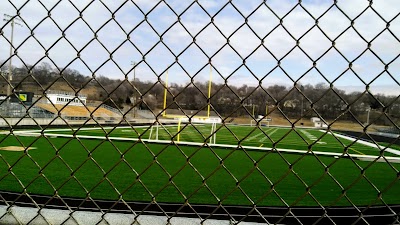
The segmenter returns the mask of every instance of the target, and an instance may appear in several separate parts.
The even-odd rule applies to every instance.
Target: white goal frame
[[[177,125],[163,125],[161,122],[157,121],[151,126],[148,140],[152,140],[159,141],[159,129],[165,129],[166,126],[177,126],[176,131],[178,133],[176,138],[177,138],[176,142],[180,142],[180,136],[181,126],[186,122],[180,118],[176,124]],[[217,126],[217,122],[213,121],[207,122],[209,121],[205,122],[195,122],[191,124],[205,124],[203,125],[210,124],[211,126],[210,133],[209,144],[216,144],[216,139],[217,135],[216,134]]]
[[[263,124],[267,126],[265,127],[269,127],[270,125],[270,120],[269,118],[267,119],[261,119],[256,122],[255,120],[250,120],[250,126],[256,126],[257,124],[258,121],[259,126],[262,126]]]

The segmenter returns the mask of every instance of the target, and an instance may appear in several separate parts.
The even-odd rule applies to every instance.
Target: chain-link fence
[[[0,222],[19,224],[222,224],[253,223],[282,224],[399,224],[400,195],[399,172],[400,152],[399,135],[400,85],[398,80],[400,47],[400,7],[397,1],[274,1],[214,1],[204,0],[188,1],[166,0],[73,1],[9,0],[0,2],[0,11],[4,16],[0,28],[0,182]]]

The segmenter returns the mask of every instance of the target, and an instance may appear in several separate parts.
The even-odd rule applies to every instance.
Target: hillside
[[[351,121],[357,127],[357,120],[364,123],[369,119],[373,124],[391,126],[400,120],[400,99],[395,96],[373,95],[367,92],[363,93],[354,92],[349,94],[342,90],[330,86],[324,83],[313,85],[308,84],[291,86],[274,85],[270,86],[251,86],[243,85],[239,87],[226,84],[212,83],[210,92],[212,109],[222,116],[235,117],[244,117],[250,113],[265,115],[265,108],[275,109],[277,117],[274,122],[290,125],[285,119],[277,119],[283,118],[282,113],[289,118],[308,118],[303,121],[305,126],[310,117],[319,116],[328,121]],[[31,91],[38,95],[42,95],[45,90],[56,90],[82,94],[88,96],[88,102],[102,102],[113,107],[122,109],[126,105],[135,106],[140,109],[158,110],[163,108],[163,102],[165,97],[167,108],[174,109],[204,110],[208,104],[207,100],[209,85],[208,81],[185,84],[169,84],[166,96],[164,96],[165,87],[162,83],[138,80],[124,80],[114,79],[101,75],[93,77],[83,75],[78,71],[70,69],[59,71],[48,64],[43,63],[30,69],[24,68],[13,68],[13,79],[12,84],[15,90]],[[7,86],[6,82],[3,78],[0,82],[0,93],[6,94]]]

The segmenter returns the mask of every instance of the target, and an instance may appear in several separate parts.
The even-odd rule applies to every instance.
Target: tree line
[[[290,118],[294,118],[319,116],[325,119],[333,120],[335,119],[365,122],[369,119],[377,124],[391,125],[399,120],[400,101],[398,96],[388,96],[380,94],[373,95],[366,91],[349,93],[324,83],[314,85],[308,84],[296,84],[291,86],[277,85],[267,86],[250,86],[246,85],[238,86],[226,84],[212,83],[210,100],[208,100],[208,81],[183,84],[170,84],[167,89],[162,81],[154,82],[150,81],[122,79],[114,79],[104,76],[83,76],[79,71],[70,69],[56,69],[46,62],[34,67],[25,66],[12,68],[13,74],[12,84],[15,90],[31,91],[38,95],[42,95],[45,90],[54,89],[56,83],[73,92],[82,91],[89,89],[95,90],[88,97],[88,101],[98,101],[114,107],[122,108],[128,106],[155,111],[163,108],[165,90],[167,90],[166,99],[167,108],[175,109],[206,110],[208,105],[211,105],[212,110],[223,116],[253,116],[269,114],[281,114]],[[1,67],[2,75],[0,79],[3,95],[7,85],[7,64]]]

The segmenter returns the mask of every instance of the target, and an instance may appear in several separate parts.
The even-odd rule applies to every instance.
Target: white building
[[[318,117],[311,117],[311,121],[312,123],[319,122],[322,120]]]
[[[47,103],[59,104],[64,105],[68,104],[69,105],[74,105],[79,106],[86,105],[86,103],[87,97],[83,95],[74,95],[71,93],[59,91],[50,91],[50,92],[46,94],[47,98]]]

